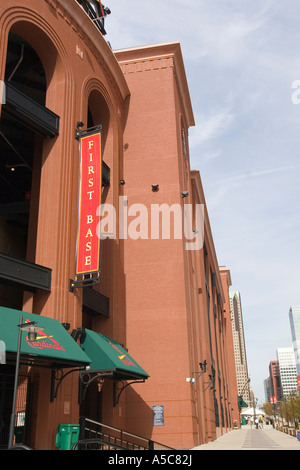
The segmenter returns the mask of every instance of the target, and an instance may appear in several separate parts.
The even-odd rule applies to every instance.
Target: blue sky
[[[269,362],[276,358],[276,348],[281,347],[292,347],[292,342],[288,314],[290,305],[300,305],[299,237],[300,177],[299,143],[300,137],[300,108],[293,83],[300,79],[300,2],[295,0],[191,0],[185,4],[176,0],[143,2],[139,0],[111,0],[106,4],[113,12],[106,19],[107,38],[114,50],[175,41],[180,41],[196,124],[189,132],[191,168],[199,170],[202,178],[219,265],[231,269],[232,289],[241,293],[249,374],[251,378],[251,386],[260,403],[264,401],[263,381],[268,375]]]

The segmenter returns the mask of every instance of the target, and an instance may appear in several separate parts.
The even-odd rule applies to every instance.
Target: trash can
[[[71,450],[72,447],[74,443],[78,440],[79,436],[79,432],[80,428],[79,424],[60,424],[57,429],[56,440],[55,445],[61,449],[59,450]]]
[[[14,428],[15,442],[16,443],[23,443],[24,426],[18,426]]]

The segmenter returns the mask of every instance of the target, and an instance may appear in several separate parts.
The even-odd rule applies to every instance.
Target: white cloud
[[[195,118],[196,123],[196,127],[190,130],[190,144],[191,148],[195,147],[205,141],[215,139],[226,132],[230,127],[234,120],[234,114],[229,110],[221,110],[209,116],[203,115],[197,115]]]

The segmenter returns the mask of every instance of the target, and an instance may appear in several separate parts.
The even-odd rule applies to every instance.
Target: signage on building
[[[28,336],[26,336],[26,341],[29,346],[35,349],[38,349],[42,350],[46,349],[57,350],[66,351],[66,349],[54,338],[52,334],[48,335],[43,331],[39,331],[38,330],[36,339],[33,341],[29,340]],[[26,319],[24,323],[30,323],[30,319]]]
[[[157,406],[153,406],[153,425],[156,426],[164,426],[164,406],[162,405],[155,405]]]
[[[120,361],[126,366],[131,366],[136,367],[136,366],[130,358],[108,339],[108,343],[117,351],[117,356]]]
[[[277,403],[277,399],[276,396],[270,396],[270,403],[272,404],[276,404]]]
[[[78,137],[79,142],[80,160],[79,194],[78,209],[78,221],[77,234],[76,257],[76,267],[75,272],[76,276],[100,272],[100,238],[97,234],[97,227],[100,221],[100,217],[97,210],[101,203],[102,173],[101,134],[101,129],[95,131],[80,133]]]

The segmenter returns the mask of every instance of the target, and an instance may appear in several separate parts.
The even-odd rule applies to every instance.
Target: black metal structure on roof
[[[96,0],[89,1],[87,0],[77,0],[77,1],[82,7],[86,12],[93,22],[94,22],[96,26],[100,31],[102,35],[107,35],[106,31],[104,27],[104,17],[100,11],[101,7],[100,8],[100,4],[101,3]],[[104,8],[104,12],[105,16],[110,13],[110,9]]]

